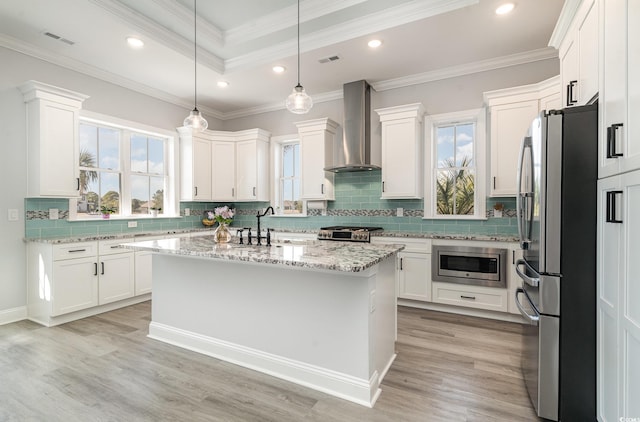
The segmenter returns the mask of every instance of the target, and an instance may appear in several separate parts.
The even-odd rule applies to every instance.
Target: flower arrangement
[[[216,207],[213,211],[207,211],[203,220],[203,224],[210,226],[216,222],[219,224],[223,224],[227,225],[231,223],[236,212],[228,206]]]

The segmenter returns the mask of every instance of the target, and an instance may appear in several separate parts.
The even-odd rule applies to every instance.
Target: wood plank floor
[[[530,405],[519,369],[521,326],[514,324],[403,307],[399,308],[397,358],[383,382],[381,395],[373,410],[325,394],[205,356],[146,338],[150,318],[150,301],[140,304],[51,328],[45,328],[27,321],[0,326],[0,421],[318,421],[490,421],[494,422],[538,421]]]

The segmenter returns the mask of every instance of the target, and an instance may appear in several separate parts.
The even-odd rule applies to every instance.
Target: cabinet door
[[[515,196],[517,191],[516,184],[516,175],[519,150],[522,140],[526,134],[528,128],[538,113],[538,99],[494,106],[490,108],[491,118],[491,196]]]
[[[577,105],[579,100],[579,56],[577,36],[570,34],[567,39],[561,47],[559,51],[562,86],[561,84],[562,94],[562,101],[563,107],[567,107]]]
[[[108,255],[99,257],[99,295],[98,299],[100,305],[131,297],[134,295],[134,252]]]
[[[145,251],[135,251],[135,296],[152,292],[152,259],[153,253]]]
[[[599,43],[598,38],[598,6],[597,1],[590,0],[590,5],[582,7],[588,7],[584,20],[580,24],[578,28],[578,47],[579,87],[578,104],[583,105],[588,103],[598,92],[598,47]]]
[[[636,1],[627,1],[627,26],[628,30],[627,39],[627,50],[628,100],[628,126],[625,152],[625,156],[622,162],[622,171],[629,171],[640,169],[640,78],[637,77],[640,73],[640,24],[640,2]]]
[[[243,141],[236,144],[236,176],[237,200],[242,200],[249,201],[256,200],[257,196],[257,150],[256,141]]]
[[[431,254],[416,253],[408,252],[400,252],[398,255],[398,297],[401,298],[431,302]]]
[[[211,141],[200,139],[193,137],[193,144],[193,199],[199,201],[210,200],[212,192],[212,184]]]
[[[325,158],[325,135],[324,131],[302,133],[300,138],[301,169],[301,199],[318,200],[333,199],[333,174],[329,174],[324,171]]]
[[[382,123],[382,198],[423,198],[422,184],[420,136],[421,130],[416,118],[389,120]]]
[[[626,98],[627,84],[625,39],[626,35],[626,12],[623,2],[605,1],[603,11],[603,59],[606,64],[603,76],[603,94],[600,100],[600,107],[604,124],[600,125],[599,146],[599,177],[602,178],[619,173],[620,158],[615,154],[622,153],[627,131],[626,112]]]
[[[236,188],[236,148],[234,142],[213,142],[212,147],[212,174],[213,178],[212,183],[212,196],[213,200],[230,201],[235,200],[237,195]]]
[[[72,259],[53,262],[53,275],[50,280],[51,286],[52,316],[60,315],[92,307],[98,305],[98,282],[97,273],[98,269],[95,257],[90,257],[86,258]]]

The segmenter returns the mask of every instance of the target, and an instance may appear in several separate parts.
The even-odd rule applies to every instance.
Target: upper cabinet
[[[559,49],[560,66],[562,85],[562,101],[563,107],[567,107],[588,104],[598,93],[598,0],[584,0],[574,12],[574,15],[567,27],[559,24],[564,22],[562,15],[549,44]],[[578,4],[572,1],[571,5]]]
[[[260,129],[254,129],[236,132],[208,131],[192,134],[191,130],[183,127],[178,129],[180,136],[181,162],[181,189],[180,200],[185,201],[231,201],[235,202],[250,201],[269,201],[269,145],[270,133]]]
[[[635,76],[640,67],[640,31],[636,24],[640,18],[640,4],[636,2],[625,2],[605,1],[601,7],[602,19],[603,44],[602,59],[604,66],[602,82],[602,93],[599,103],[601,108],[602,122],[600,126],[599,165],[599,178],[634,170],[640,168],[640,90],[640,83]]]
[[[543,110],[548,110],[561,108],[560,81],[559,77],[554,77],[540,83],[518,87],[499,90],[484,93],[484,102],[488,106],[489,120],[489,131],[491,164],[490,187],[490,196],[515,196],[517,192],[516,180],[517,162],[521,142],[534,118]]]
[[[28,165],[27,171],[28,187],[27,196],[32,197],[77,197],[79,193],[79,140],[78,136],[79,112],[83,102],[88,96],[35,81],[29,81],[18,88],[23,93],[27,114],[27,137]]]
[[[334,200],[334,173],[324,171],[324,167],[331,167],[333,158],[333,146],[338,124],[333,120],[326,118],[297,122],[297,125],[300,141],[301,171],[301,199],[308,200]]]
[[[423,197],[423,167],[422,163],[423,155],[423,123],[424,109],[421,103],[407,105],[374,110],[380,115],[381,126],[382,148],[382,188],[381,199],[418,199]]]

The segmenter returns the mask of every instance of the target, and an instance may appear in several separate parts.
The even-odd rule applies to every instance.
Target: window
[[[82,118],[79,127],[80,198],[71,200],[70,209],[76,211],[70,218],[75,219],[97,218],[105,208],[111,211],[113,215],[125,217],[149,215],[151,210],[157,210],[159,214],[175,216],[177,207],[174,202],[171,158],[173,154],[174,142],[171,136],[150,132],[144,128],[133,128],[134,124],[127,126],[117,123],[109,123],[88,118]]]
[[[484,110],[473,110],[463,112],[430,116],[428,120],[427,130],[429,131],[430,146],[427,150],[427,161],[430,165],[426,172],[426,185],[431,189],[425,201],[425,218],[485,218],[485,196],[484,163],[485,157]]]
[[[271,137],[273,180],[273,194],[272,203],[276,205],[276,214],[283,216],[301,216],[306,215],[306,206],[305,201],[301,200],[301,174],[300,143],[295,134],[288,136]]]

